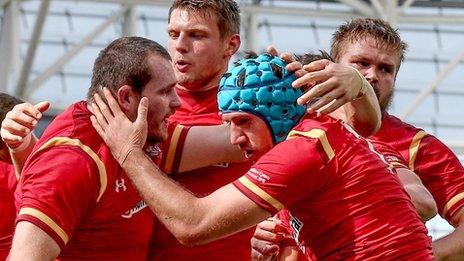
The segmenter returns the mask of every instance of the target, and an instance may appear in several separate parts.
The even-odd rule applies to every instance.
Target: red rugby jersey
[[[387,113],[384,113],[380,130],[369,139],[382,141],[390,145],[399,152],[407,163],[409,168],[419,176],[425,186],[432,194],[437,204],[439,213],[441,216],[448,220],[464,205],[464,168],[454,153],[434,136],[426,133],[425,131],[403,122],[399,119]]]
[[[16,187],[17,183],[14,167],[12,164],[0,161],[0,260],[5,260],[9,253],[11,246],[12,241],[12,237],[14,230],[16,211],[14,200],[14,191]]]
[[[426,229],[416,212],[412,203],[396,177],[391,166],[369,148],[365,140],[355,133],[348,132],[342,124],[328,116],[321,116],[318,121],[306,117],[289,135],[289,139],[279,144],[261,158],[246,175],[234,182],[236,187],[257,204],[273,214],[285,207],[291,212],[290,224],[293,236],[298,242],[298,246],[310,258],[312,252],[317,259],[338,260],[433,260],[431,242]]]
[[[228,237],[202,246],[188,247],[181,245],[169,231],[156,220],[149,254],[151,260],[232,260],[249,260],[251,255],[251,249],[250,240],[254,232],[254,228],[252,228]],[[176,174],[179,165],[180,153],[182,150],[183,143],[175,142],[170,142],[170,151],[173,147],[179,152],[174,159],[167,164],[166,171],[175,173],[170,176],[192,192],[197,196],[206,196],[223,186],[234,181],[245,173],[251,165],[251,163],[226,163],[208,167],[189,172]],[[222,123],[222,120],[218,113],[218,108],[216,98],[217,92],[217,88],[209,90],[204,92],[192,93],[176,88],[182,104],[175,114],[171,116],[169,120],[174,123],[179,123],[190,126],[209,125],[217,125]]]
[[[90,113],[85,102],[79,102],[71,106],[51,123],[34,149],[33,153],[26,162],[16,194],[16,200],[19,211],[17,221],[28,221],[39,227],[52,237],[61,248],[61,252],[58,258],[62,260],[143,260],[147,258],[148,246],[151,235],[154,217],[151,212],[139,195],[103,141],[91,125]],[[148,145],[147,153],[156,162],[161,159],[163,152],[161,144]]]

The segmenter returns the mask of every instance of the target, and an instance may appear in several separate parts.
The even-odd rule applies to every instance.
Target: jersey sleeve
[[[62,146],[43,151],[32,157],[23,172],[17,193],[19,196],[17,204],[19,211],[16,222],[25,221],[32,223],[41,229],[54,239],[57,244],[62,248],[67,244],[76,228],[80,223],[90,209],[98,199],[100,186],[99,172],[97,166],[92,161],[90,156],[80,149],[70,146]]]
[[[165,173],[169,174],[173,174],[178,173],[179,168],[182,154],[186,137],[191,126],[185,126],[180,124],[176,122],[170,122],[168,125],[168,138],[163,142],[162,146],[163,154],[161,162],[160,167]]]
[[[427,135],[421,139],[415,155],[413,147],[409,154],[415,156],[410,158],[410,166],[421,179],[426,188],[431,192],[437,204],[440,215],[449,221],[454,214],[464,205],[464,168],[454,153],[445,145],[432,135]]]
[[[310,197],[316,190],[321,188],[327,177],[322,171],[325,165],[324,161],[325,155],[321,155],[320,144],[317,140],[303,137],[297,137],[279,144],[259,159],[246,174],[233,183],[242,193],[248,197],[258,205],[273,214],[287,206],[305,197]]]

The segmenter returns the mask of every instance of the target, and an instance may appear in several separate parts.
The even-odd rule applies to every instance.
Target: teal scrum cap
[[[275,144],[283,141],[294,126],[298,124],[306,110],[304,106],[298,105],[296,101],[302,94],[301,90],[292,88],[291,84],[295,79],[294,74],[287,71],[285,62],[281,58],[266,54],[262,54],[255,58],[242,60],[236,63],[235,67],[231,69],[223,75],[220,81],[218,96],[218,105],[221,113],[236,112],[245,112],[255,114],[264,120],[271,131]]]

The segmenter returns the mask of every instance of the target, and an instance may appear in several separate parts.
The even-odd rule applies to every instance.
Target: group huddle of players
[[[32,132],[49,106],[47,102],[29,104],[6,94],[0,94],[0,115],[2,120],[0,153],[0,259],[21,260],[240,260],[277,258],[284,260],[440,260],[464,258],[464,248],[461,243],[464,218],[464,169],[454,153],[435,137],[387,113],[392,97],[396,78],[407,47],[395,29],[380,19],[358,18],[341,25],[333,35],[330,53],[295,56],[268,48],[268,53],[239,61],[227,72],[229,61],[240,47],[240,15],[238,5],[232,0],[175,0],[169,10],[167,50],[156,42],[140,37],[124,37],[115,40],[102,50],[96,59],[86,101],[77,102],[55,118],[38,140]],[[456,228],[451,234],[432,242],[423,224],[438,213]]]

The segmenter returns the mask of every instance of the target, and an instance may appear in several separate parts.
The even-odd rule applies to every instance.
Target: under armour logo
[[[120,189],[123,189],[121,190],[126,191],[125,180],[122,178],[115,180],[115,190],[118,194],[120,191]]]

